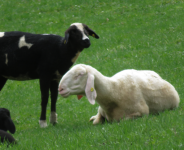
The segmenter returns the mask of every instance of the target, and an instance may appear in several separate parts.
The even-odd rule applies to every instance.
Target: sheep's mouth
[[[68,97],[70,95],[69,91],[68,93],[60,94],[62,97]]]
[[[68,97],[70,94],[70,92],[66,91],[65,92],[62,88],[59,92],[59,94],[63,97]]]

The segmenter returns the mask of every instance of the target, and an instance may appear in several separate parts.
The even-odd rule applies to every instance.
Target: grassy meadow
[[[16,126],[16,131],[13,136],[18,141],[17,145],[7,148],[14,150],[79,150],[96,150],[100,149],[113,150],[180,150],[184,149],[184,84],[184,16],[184,0],[81,0],[8,0],[10,1],[0,0],[0,31],[20,31],[36,33],[48,33],[57,34],[63,36],[66,29],[74,22],[81,22],[86,24],[96,32],[101,37],[97,40],[90,36],[91,44],[90,48],[84,50],[76,62],[91,65],[103,74],[107,76],[111,76],[120,71],[126,69],[153,70],[173,85],[179,93],[181,101],[178,109],[171,111],[166,111],[156,116],[143,117],[132,121],[128,120],[117,123],[107,123],[95,126],[88,119],[97,113],[98,104],[92,105],[83,97],[79,102],[75,96],[71,96],[65,99],[58,95],[57,107],[58,123],[54,126],[49,123],[50,109],[50,99],[47,109],[47,128],[40,128],[38,122],[41,110],[41,96],[38,80],[26,81],[8,81],[0,93],[0,107],[4,107],[9,109],[13,120]],[[7,149],[6,145],[0,145],[1,150]]]

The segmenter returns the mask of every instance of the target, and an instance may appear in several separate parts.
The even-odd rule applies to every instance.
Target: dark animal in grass
[[[35,34],[23,32],[16,31],[8,32],[0,32],[0,90],[2,89],[8,79],[13,80],[26,80],[39,79],[41,94],[41,114],[40,118],[39,123],[41,127],[47,127],[46,116],[46,107],[48,102],[49,94],[49,89],[51,93],[51,109],[50,122],[53,124],[57,123],[56,105],[58,94],[58,84],[61,78],[69,69],[74,63],[84,48],[88,48],[91,44],[88,35],[92,36],[98,39],[99,37],[95,32],[86,25],[81,23],[74,23],[67,29],[65,33],[65,38],[58,35],[44,34]]]
[[[12,120],[10,115],[10,111],[8,109],[4,108],[0,108],[0,130],[9,131],[10,131],[10,133],[14,134],[16,130],[15,126]]]
[[[7,131],[9,130],[12,134],[14,134],[16,129],[15,130],[15,126],[12,120],[11,121],[10,111],[8,109],[4,108],[0,108],[0,135],[1,143],[5,142],[5,141],[9,144],[14,143],[14,144],[16,143],[14,138],[13,137],[10,133],[6,132]]]
[[[13,136],[9,133],[5,131],[1,130],[0,131],[0,135],[1,143],[7,142],[8,146],[10,144],[16,144],[16,142]]]

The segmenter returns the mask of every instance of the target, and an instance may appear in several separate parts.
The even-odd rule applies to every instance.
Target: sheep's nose
[[[63,88],[59,87],[58,90],[59,92],[63,90]]]

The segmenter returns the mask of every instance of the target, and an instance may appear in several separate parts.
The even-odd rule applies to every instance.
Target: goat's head
[[[59,85],[59,89],[58,90],[60,95],[64,97],[68,97],[70,95],[86,95],[88,99],[88,101],[92,104],[94,104],[96,99],[97,95],[94,85],[94,75],[87,70],[85,66],[86,65],[79,64],[77,65],[76,65],[67,72],[62,78]]]
[[[10,111],[8,109],[4,108],[0,108],[0,129],[5,131],[9,130],[12,134],[15,133],[15,126],[12,120],[11,121]]]
[[[90,45],[90,41],[88,35],[92,36],[97,39],[100,37],[91,29],[86,25],[81,23],[74,23],[72,24],[71,24],[68,30],[66,30],[65,34],[65,38],[64,43],[66,44],[69,40],[73,42],[71,43],[75,43],[75,47],[76,45],[78,46],[82,48],[82,49],[84,48],[88,48]]]

